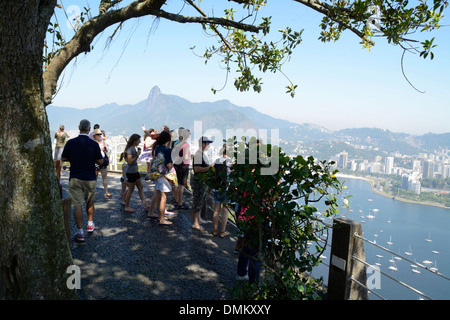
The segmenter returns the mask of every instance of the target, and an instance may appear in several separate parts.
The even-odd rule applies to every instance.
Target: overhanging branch
[[[48,66],[43,75],[44,87],[44,101],[45,105],[51,104],[53,96],[56,92],[58,78],[69,63],[81,53],[90,51],[91,46],[93,39],[107,28],[117,23],[123,22],[130,19],[150,15],[163,18],[180,23],[196,23],[201,24],[205,23],[210,24],[236,28],[250,32],[259,32],[263,28],[256,26],[242,23],[222,18],[206,17],[190,17],[171,13],[161,10],[162,6],[167,0],[137,0],[127,6],[117,10],[112,10],[91,19],[84,23],[74,36],[60,51],[51,61]]]

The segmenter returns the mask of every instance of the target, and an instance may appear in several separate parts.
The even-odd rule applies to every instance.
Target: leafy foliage
[[[244,139],[240,142],[230,140],[228,150],[232,150],[235,162],[228,177],[227,200],[240,204],[246,210],[244,215],[240,218],[234,213],[238,226],[245,234],[244,238],[248,246],[258,250],[258,260],[262,262],[265,272],[264,281],[260,284],[246,285],[236,290],[237,297],[243,299],[318,299],[322,279],[313,279],[305,276],[305,272],[310,272],[320,261],[320,256],[327,244],[318,239],[328,228],[320,218],[324,217],[331,218],[338,214],[340,209],[337,196],[341,192],[343,187],[334,174],[338,171],[332,171],[331,166],[335,163],[323,161],[316,162],[312,156],[306,159],[299,155],[294,158],[287,157],[277,146],[260,144],[253,138],[248,141]],[[211,188],[216,188],[213,169],[203,175],[203,179]],[[278,167],[274,174],[262,174],[273,163],[278,156]],[[320,213],[316,207],[317,204],[325,205],[326,209]],[[349,201],[344,201],[343,206]]]

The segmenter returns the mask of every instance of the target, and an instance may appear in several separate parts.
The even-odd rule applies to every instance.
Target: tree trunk
[[[51,142],[48,121],[43,100],[42,67],[42,58],[45,35],[56,1],[34,0],[12,1],[0,1],[0,274],[0,297],[11,299],[69,299],[75,297],[75,293],[67,288],[66,279],[71,275],[66,273],[67,267],[73,263],[65,233],[60,198],[53,166]]]

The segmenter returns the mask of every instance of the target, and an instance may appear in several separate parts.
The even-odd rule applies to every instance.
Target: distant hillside
[[[202,127],[203,131],[214,128],[224,130],[229,128],[254,129],[263,128],[268,129],[277,128],[284,129],[297,124],[283,120],[275,119],[261,113],[250,107],[239,107],[226,100],[222,100],[215,102],[208,102],[194,103],[178,96],[161,94],[159,87],[154,87],[150,92],[147,99],[134,105],[126,105],[108,104],[97,108],[83,109],[60,107],[49,105],[47,109],[51,130],[57,130],[60,124],[64,124],[66,128],[76,130],[80,120],[86,117],[92,124],[99,123],[101,127],[111,134],[123,134],[142,133],[141,127],[143,123],[148,128],[155,128],[160,129],[164,124],[175,129],[181,126],[193,130],[195,121],[202,121]]]
[[[130,135],[134,133],[142,133],[141,127],[143,123],[148,128],[155,128],[159,130],[165,124],[174,130],[181,126],[194,131],[194,121],[201,121],[202,132],[212,129],[218,129],[225,135],[225,129],[266,129],[270,139],[270,129],[279,129],[279,136],[282,141],[282,148],[287,154],[295,153],[302,144],[314,149],[316,145],[315,156],[325,158],[332,152],[338,151],[339,147],[344,147],[342,141],[355,147],[347,147],[348,151],[353,150],[360,150],[357,154],[371,156],[395,152],[403,154],[416,154],[423,152],[431,151],[440,147],[450,149],[450,133],[440,134],[428,134],[421,136],[393,132],[376,128],[362,128],[331,131],[318,125],[306,123],[300,124],[272,117],[262,113],[251,107],[242,107],[234,105],[228,100],[194,103],[175,95],[167,95],[162,93],[156,85],[150,91],[147,99],[133,105],[118,105],[114,103],[104,105],[96,108],[82,109],[54,106],[49,104],[47,111],[51,131],[55,132],[62,123],[69,130],[76,130],[81,119],[88,119],[93,124],[98,123],[109,135]],[[332,142],[332,148],[326,146]]]

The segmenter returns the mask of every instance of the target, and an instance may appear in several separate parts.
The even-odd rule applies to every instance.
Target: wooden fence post
[[[346,218],[343,217],[334,219],[333,224],[330,266],[329,271],[327,299],[334,300],[368,300],[368,293],[367,289],[350,280],[352,277],[359,282],[365,285],[367,282],[367,278],[365,265],[360,262],[353,259],[353,255],[364,261],[365,261],[364,245],[363,240],[355,237],[354,234],[363,235],[361,224]]]

